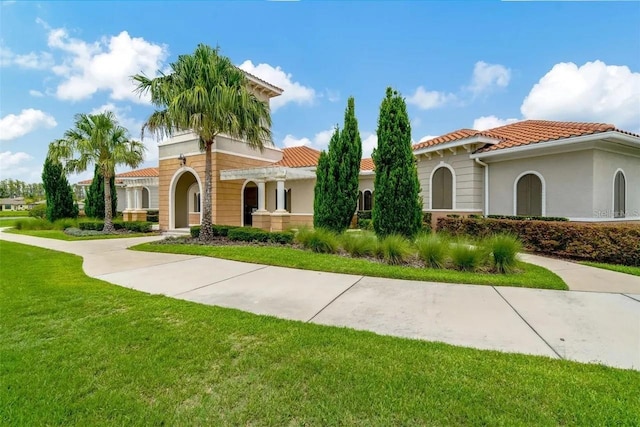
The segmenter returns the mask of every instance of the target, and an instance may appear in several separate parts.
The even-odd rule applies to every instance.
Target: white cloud
[[[239,67],[239,68],[264,80],[271,84],[283,89],[282,95],[275,97],[270,102],[271,110],[275,112],[279,108],[289,103],[296,103],[300,105],[313,103],[316,96],[315,90],[292,80],[292,75],[283,71],[279,66],[274,67],[265,63],[255,65],[249,60],[245,60]]]
[[[436,91],[427,91],[423,86],[419,86],[413,95],[407,97],[407,103],[415,105],[420,109],[424,110],[436,108],[444,105],[456,99],[454,94]]]
[[[34,97],[42,97],[45,95],[41,92],[36,90],[29,90],[29,95],[33,96]]]
[[[378,137],[377,139],[377,134],[369,132],[361,132],[362,144],[362,152],[363,158],[371,157],[373,149],[377,147]]]
[[[21,111],[20,115],[10,114],[0,119],[0,140],[11,140],[25,135],[39,128],[52,128],[58,125],[56,121],[51,115],[39,110],[29,108]]]
[[[578,67],[575,63],[558,63],[544,76],[534,86],[522,103],[521,112],[526,119],[547,119],[551,120],[605,122],[614,124],[620,128],[633,130],[640,129],[640,73],[631,71],[627,66],[608,65],[601,61],[597,60]]]
[[[281,144],[285,147],[304,146],[309,146],[316,149],[321,150],[326,150],[328,146],[330,139],[334,132],[334,128],[330,128],[319,132],[314,135],[313,140],[305,137],[301,138],[297,138],[291,134],[287,134],[283,140]]]
[[[134,74],[143,73],[151,77],[155,76],[158,69],[163,68],[163,62],[168,56],[167,46],[155,44],[138,37],[131,37],[126,30],[116,36],[104,37],[99,41],[91,43],[71,37],[64,28],[58,28],[49,30],[48,43],[50,48],[62,51],[64,55],[63,61],[51,68],[63,81],[57,86],[56,95],[59,99],[74,101],[89,98],[98,91],[107,91],[112,100],[128,100],[140,103],[148,102],[148,98],[140,98],[134,91],[135,85],[129,77]]]
[[[11,178],[18,179],[18,177],[22,176],[29,171],[29,168],[20,165],[33,157],[24,152],[18,152],[14,153],[9,151],[5,151],[0,153],[0,179]]]
[[[131,110],[131,106],[119,107],[112,103],[108,103],[93,109],[89,114],[97,114],[109,111],[113,112],[119,124],[128,130],[131,138],[140,142],[141,131],[144,122],[136,119],[130,116]],[[145,162],[152,161],[156,161],[158,158],[158,142],[153,135],[145,133],[145,138],[142,140],[147,149],[145,153]]]
[[[334,103],[340,101],[341,97],[339,91],[334,90],[326,89],[325,94],[326,97],[329,101],[330,102]]]
[[[425,135],[418,141],[420,142],[427,141],[435,138],[439,136],[437,135]]]
[[[7,47],[0,45],[0,66],[2,67],[17,66],[24,69],[46,69],[52,67],[54,62],[52,55],[47,52],[39,52],[41,53],[32,52],[25,54],[17,54]]]
[[[474,120],[473,124],[472,129],[479,130],[483,130],[490,129],[506,125],[512,123],[517,122],[519,119],[511,118],[505,119],[501,119],[493,115],[488,116],[483,116],[478,118]]]
[[[509,84],[511,76],[511,70],[500,64],[489,64],[483,61],[478,61],[474,67],[471,84],[469,88],[474,95],[478,95],[489,91],[496,87],[505,87]]]

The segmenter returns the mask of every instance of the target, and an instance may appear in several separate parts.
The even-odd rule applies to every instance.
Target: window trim
[[[529,174],[535,175],[540,179],[541,183],[541,216],[546,216],[546,182],[542,174],[538,172],[533,170],[529,170],[519,174],[514,181],[513,188],[513,215],[516,216],[517,214],[517,189],[518,183],[521,178]]]
[[[455,211],[457,208],[456,198],[457,200],[457,194],[456,190],[457,184],[455,169],[450,165],[444,161],[440,161],[440,163],[434,167],[434,168],[431,172],[429,182],[429,210],[433,210],[433,178],[437,170],[443,167],[447,168],[451,172],[452,178],[452,209],[437,209],[443,211]]]

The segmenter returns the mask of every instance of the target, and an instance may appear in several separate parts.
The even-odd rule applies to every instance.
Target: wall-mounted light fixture
[[[182,166],[185,166],[186,164],[186,157],[181,153],[178,158],[181,162]]]

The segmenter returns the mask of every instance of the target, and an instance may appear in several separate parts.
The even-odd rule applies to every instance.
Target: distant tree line
[[[0,181],[0,198],[15,198],[22,197],[26,199],[32,199],[36,201],[45,199],[45,191],[42,183],[27,183],[23,181],[11,179],[4,179]]]

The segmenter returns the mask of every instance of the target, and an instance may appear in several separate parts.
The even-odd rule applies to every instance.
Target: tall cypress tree
[[[97,164],[94,171],[94,177],[90,186],[87,191],[85,202],[85,214],[89,217],[103,219],[105,218],[104,185],[104,179]],[[112,215],[115,216],[117,207],[117,193],[115,187],[115,179],[113,176],[110,180],[111,193],[112,197]]]
[[[73,193],[65,175],[62,165],[58,162],[52,161],[47,156],[43,168],[42,177],[46,200],[46,216],[48,220],[52,222],[61,218],[75,218],[78,214],[78,208],[73,199]]]
[[[398,92],[389,87],[386,91],[386,95],[381,104],[377,130],[378,144],[372,155],[375,167],[375,202],[372,214],[373,223],[376,234],[383,236],[394,234],[399,234],[409,237],[413,236],[420,230],[422,215],[422,203],[419,196],[420,190],[416,164],[411,145],[411,129],[405,101]]]
[[[316,169],[316,182],[314,190],[314,227],[319,228],[325,228],[330,221],[332,211],[330,194],[328,188],[330,177],[329,178],[330,162],[328,154],[324,151],[322,151],[319,158],[318,165]],[[330,144],[339,138],[339,130],[336,128],[332,136]]]
[[[338,232],[342,232],[348,228],[357,206],[359,177],[362,146],[357,120],[355,116],[355,105],[354,98],[350,97],[345,111],[343,131],[336,129],[330,141],[326,158],[320,161],[317,168],[317,178],[315,198],[319,202],[314,204],[314,226],[325,228]]]

